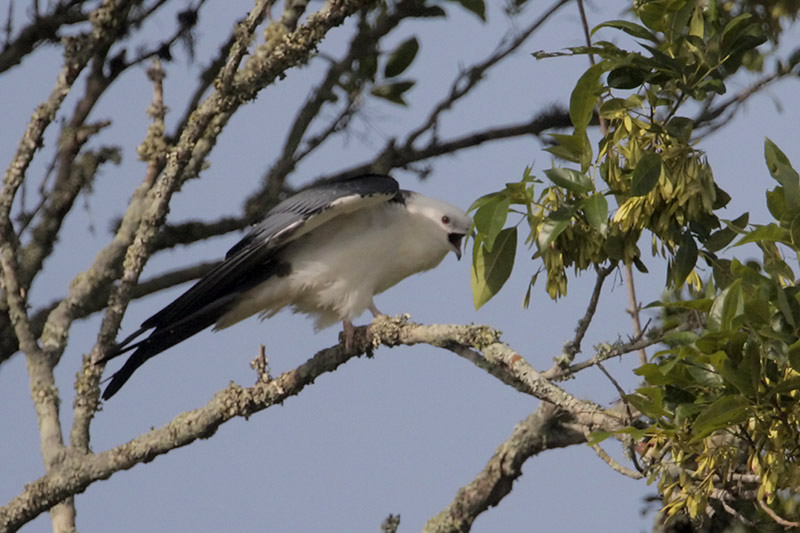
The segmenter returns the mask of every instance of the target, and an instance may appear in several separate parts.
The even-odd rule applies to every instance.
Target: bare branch
[[[351,117],[352,109],[361,93],[361,86],[348,91],[346,103],[336,118],[329,123],[328,127],[306,142],[304,149],[300,151],[304,138],[313,122],[317,119],[324,105],[335,98],[334,89],[342,83],[343,76],[354,73],[356,63],[375,55],[374,44],[398,26],[401,21],[412,13],[407,7],[405,2],[400,2],[390,11],[381,13],[373,24],[369,24],[367,14],[362,12],[357,31],[351,39],[348,50],[342,59],[331,63],[322,81],[311,92],[300,108],[285,139],[281,153],[276,161],[262,179],[263,184],[260,190],[250,196],[245,203],[245,213],[249,216],[263,209],[269,199],[275,199],[284,187],[287,176],[292,172],[299,162],[315,150],[330,136],[341,128],[341,124]],[[285,11],[281,20],[291,26],[291,19],[297,6],[306,7],[302,0],[294,3],[287,1],[286,8],[292,16]]]
[[[627,291],[629,302],[629,307],[628,311],[631,316],[633,324],[633,328],[635,337],[640,338],[643,334],[640,318],[640,305],[636,296],[634,280],[634,276],[631,262],[625,265],[625,278]],[[642,366],[647,363],[647,356],[644,346],[638,350],[639,356],[639,362]]]
[[[21,63],[24,57],[31,53],[40,45],[49,42],[56,42],[60,39],[58,32],[64,26],[87,21],[89,15],[81,10],[84,0],[57,1],[51,12],[43,15],[36,14],[33,21],[26,26],[12,39],[7,40],[0,51],[0,73],[5,71]],[[11,15],[9,11],[7,23],[11,25]],[[9,3],[10,10],[13,3]]]
[[[517,425],[509,438],[499,446],[486,466],[471,483],[459,490],[453,502],[436,516],[429,521],[423,529],[424,533],[453,533],[469,531],[475,519],[490,507],[497,505],[511,491],[514,480],[522,474],[522,465],[531,457],[549,449],[561,448],[585,442],[585,438],[582,432],[571,424],[559,422],[555,410],[543,403],[537,410]]]
[[[382,152],[371,161],[339,172],[325,178],[337,178],[372,172],[387,172],[393,168],[408,168],[411,163],[447,154],[455,153],[460,150],[475,147],[485,142],[529,135],[537,136],[546,130],[554,128],[565,127],[570,125],[568,115],[558,109],[551,109],[535,117],[527,122],[494,128],[472,133],[446,141],[440,141],[432,138],[426,146],[419,148],[414,148],[406,145],[399,147],[392,142],[387,145]]]
[[[616,267],[616,263],[613,263],[606,268],[596,267],[597,276],[593,290],[584,316],[580,319],[576,328],[576,333],[573,339],[565,344],[561,355],[556,358],[555,365],[561,368],[567,367],[573,362],[575,357],[581,350],[581,343],[589,327],[594,316],[605,279],[613,272]]]
[[[488,360],[478,352],[460,344],[454,343],[449,345],[443,345],[442,347],[447,349],[469,361],[498,379],[502,382],[523,393],[530,394],[530,390],[503,366],[497,365]]]
[[[464,70],[456,78],[451,86],[449,96],[437,104],[423,124],[407,136],[404,147],[409,150],[419,137],[430,130],[435,132],[441,114],[451,108],[453,104],[470,92],[485,76],[486,72],[507,56],[516,50],[540,27],[563,6],[569,1],[567,0],[558,0],[526,28],[511,38],[501,43],[495,51],[483,61]]]
[[[553,380],[561,380],[585,369],[596,365],[604,361],[614,357],[618,357],[662,342],[660,338],[652,339],[634,339],[626,343],[613,346],[605,345],[590,359],[576,363],[564,369],[560,368],[556,365],[542,374],[545,378]]]
[[[700,112],[697,116],[694,121],[695,128],[706,127],[709,129],[703,131],[704,136],[709,134],[716,130],[728,122],[730,118],[735,114],[739,107],[743,104],[752,96],[758,93],[772,84],[783,79],[784,77],[792,75],[791,70],[778,67],[774,73],[766,75],[756,80],[753,84],[733,95],[717,105],[713,105],[714,99],[709,99],[708,103]]]
[[[0,531],[17,528],[57,502],[82,491],[97,480],[106,479],[118,471],[127,469],[199,439],[210,437],[220,425],[235,417],[247,417],[297,394],[323,373],[330,372],[349,360],[369,351],[381,343],[390,346],[424,343],[450,349],[455,345],[481,347],[487,359],[504,365],[538,397],[557,404],[569,420],[559,425],[557,431],[540,434],[536,428],[550,427],[554,420],[552,412],[542,408],[531,421],[531,426],[517,430],[505,458],[515,457],[512,464],[504,462],[510,469],[501,475],[498,482],[507,483],[518,475],[518,469],[527,457],[543,449],[585,442],[584,432],[599,427],[610,429],[619,427],[619,421],[589,402],[581,401],[535,375],[535,371],[514,352],[499,342],[496,331],[485,326],[439,325],[425,326],[408,322],[402,317],[379,317],[369,328],[369,338],[366,327],[357,328],[354,350],[346,351],[340,345],[320,351],[301,366],[272,380],[260,380],[250,389],[233,384],[219,392],[203,407],[180,415],[167,425],[108,451],[96,454],[81,453],[74,450],[64,455],[63,460],[43,477],[27,485],[25,491],[0,510]],[[579,429],[571,429],[573,423],[580,425]]]
[[[636,480],[643,479],[644,477],[641,473],[630,469],[622,465],[610,456],[597,444],[593,444],[591,447],[600,458],[605,462],[615,471],[621,474]]]
[[[787,529],[791,528],[793,529],[800,528],[800,522],[786,520],[779,515],[768,505],[761,499],[756,498],[761,509],[766,513],[778,524]]]

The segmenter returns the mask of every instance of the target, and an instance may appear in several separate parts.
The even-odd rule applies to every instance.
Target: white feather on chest
[[[410,275],[431,269],[438,265],[450,249],[444,234],[429,217],[408,210],[404,204],[391,202],[337,217],[334,223],[325,224],[288,245],[277,257],[291,266],[291,272],[286,276],[272,278],[243,294],[237,305],[217,322],[216,329],[223,329],[257,312],[265,319],[289,305],[296,312],[305,313],[316,317],[315,328],[319,329],[358,316],[372,304],[373,296],[386,290]]]

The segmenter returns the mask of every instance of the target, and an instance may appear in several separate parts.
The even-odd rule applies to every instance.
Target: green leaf
[[[682,286],[687,277],[694,269],[698,256],[698,250],[695,241],[689,231],[683,233],[679,247],[674,259],[673,267],[671,273],[673,277],[673,286],[677,288]]]
[[[661,386],[670,384],[674,381],[661,370],[660,366],[653,363],[647,363],[634,370],[634,373],[644,378],[647,383],[656,386]]]
[[[374,87],[370,90],[373,95],[387,100],[396,104],[405,106],[407,104],[403,98],[403,94],[414,86],[415,82],[413,81],[402,81]]]
[[[724,221],[728,227],[719,230],[711,234],[703,243],[706,249],[712,252],[716,252],[726,247],[731,243],[738,233],[742,233],[747,225],[749,220],[749,213],[745,213],[733,221]]]
[[[705,92],[710,91],[720,95],[725,94],[727,90],[725,85],[723,81],[715,78],[706,78],[696,85],[696,89],[699,91],[702,91],[701,98],[705,98]]]
[[[523,300],[523,308],[525,309],[529,308],[531,296],[533,288],[535,285],[539,275],[541,271],[537,271],[532,277],[529,284],[527,289],[526,294]]]
[[[704,28],[704,24],[703,9],[698,5],[694,10],[690,23],[689,28],[689,35],[699,37],[701,40],[705,34]]]
[[[775,387],[772,388],[768,391],[774,394],[783,394],[788,393],[795,390],[800,389],[800,376],[796,376],[778,382]]]
[[[695,383],[690,386],[693,387],[699,386],[711,389],[716,389],[720,387],[724,384],[724,380],[713,368],[710,364],[696,365],[698,364],[691,364],[686,366],[687,371]]]
[[[583,173],[567,168],[553,168],[544,171],[548,178],[556,185],[564,188],[572,192],[579,193],[584,193],[594,190],[594,185],[591,179]]]
[[[727,206],[731,199],[730,195],[729,195],[714,182],[714,191],[715,197],[714,201],[712,205],[712,209],[715,210],[721,209]]]
[[[571,120],[575,129],[575,135],[583,135],[592,118],[593,110],[597,102],[597,99],[601,89],[600,82],[600,77],[606,69],[608,64],[604,61],[588,68],[579,79],[570,96],[570,107],[569,112]]]
[[[694,121],[690,118],[679,116],[674,116],[668,121],[666,128],[668,133],[672,136],[687,143],[690,141],[694,125]]]
[[[796,249],[800,249],[800,213],[795,216],[791,223],[789,227],[789,233],[792,243]]]
[[[654,419],[661,417],[671,417],[671,413],[664,409],[662,404],[663,400],[663,389],[659,387],[643,387],[638,389],[636,394],[625,395],[624,399],[644,415]]]
[[[663,342],[670,345],[675,346],[690,344],[692,344],[698,339],[698,335],[694,332],[690,331],[672,331],[663,336]]]
[[[624,239],[618,234],[612,232],[605,240],[603,243],[603,249],[610,259],[615,260],[625,260],[625,252],[626,244]]]
[[[737,388],[741,392],[749,397],[753,396],[757,393],[760,376],[760,359],[757,350],[749,350],[745,354],[741,363],[737,365],[726,357],[722,357],[716,362],[715,367],[726,380]],[[724,356],[725,352],[719,352]]]
[[[493,201],[488,202],[478,209],[474,216],[474,221],[476,229],[481,233],[483,238],[482,243],[487,251],[491,251],[497,237],[501,232],[506,221],[510,206],[510,200],[507,195],[501,195],[494,197]]]
[[[507,196],[507,191],[505,188],[504,190],[493,192],[480,197],[474,201],[467,211],[471,212],[476,210],[487,204],[497,201],[502,198]]]
[[[565,206],[552,213],[543,222],[537,236],[537,243],[540,250],[546,249],[568,225],[575,211],[574,208]]]
[[[711,331],[719,332],[731,329],[733,319],[743,313],[744,309],[743,295],[741,289],[741,279],[735,279],[728,287],[718,294],[713,303],[708,315],[707,322],[707,328]]]
[[[615,118],[622,117],[628,110],[640,107],[640,105],[630,101],[627,99],[617,98],[613,98],[603,102],[600,107],[599,112],[600,117],[612,119]]]
[[[724,349],[730,338],[730,331],[716,331],[714,332],[707,332],[700,337],[695,343],[696,348],[705,354],[711,354]]]
[[[733,18],[727,23],[721,34],[721,53],[727,56],[730,52],[734,42],[742,35],[745,29],[750,25],[749,20],[752,16],[748,13],[744,13]]]
[[[582,208],[586,216],[588,223],[595,229],[604,234],[606,233],[609,213],[608,203],[604,195],[600,193],[596,193],[582,201]]]
[[[788,351],[788,359],[791,366],[795,371],[800,371],[800,339],[789,346]]]
[[[794,209],[800,206],[800,177],[793,168],[789,160],[783,152],[768,138],[765,139],[765,159],[770,173],[774,179],[780,183],[783,189],[786,206],[790,209]]]
[[[649,72],[640,68],[632,66],[622,66],[610,71],[607,78],[607,83],[609,87],[625,90],[633,89],[642,85],[646,79]]]
[[[660,155],[653,152],[645,152],[637,163],[633,173],[631,191],[631,196],[643,196],[647,194],[654,188],[658,181],[662,170],[662,164]]]
[[[484,0],[456,0],[461,6],[478,16],[482,21],[486,22],[486,17],[485,13],[486,9]]]
[[[786,321],[792,328],[796,328],[797,325],[789,298],[787,297],[786,290],[780,284],[776,284],[776,292],[778,308],[780,309]]]
[[[749,418],[750,404],[746,398],[738,395],[731,395],[729,396],[724,396],[711,404],[698,414],[694,421],[692,428],[694,435],[692,441],[697,441],[717,430],[743,423]]]
[[[688,300],[684,300],[672,302],[665,302],[655,301],[643,308],[660,307],[695,310],[702,312],[708,312],[714,302],[709,298],[700,298],[702,299]]]
[[[384,77],[391,78],[399,75],[403,72],[410,66],[418,52],[419,48],[419,44],[416,37],[411,37],[403,42],[396,48],[387,61],[384,70]]]
[[[642,273],[645,274],[649,273],[649,271],[646,266],[640,258],[639,255],[635,255],[632,259],[632,261],[637,270]]]
[[[545,150],[562,159],[583,165],[583,161],[591,160],[592,152],[588,139],[585,134],[583,135],[549,134],[557,144],[547,148]]]
[[[787,211],[786,202],[784,196],[782,187],[775,187],[775,188],[766,192],[768,210],[775,220],[781,220]]]
[[[592,30],[591,35],[594,35],[595,32],[604,27],[608,27],[621,30],[634,37],[649,40],[657,44],[658,40],[656,36],[646,28],[635,23],[623,20],[611,20],[595,26]]]
[[[776,224],[773,223],[765,226],[758,226],[753,230],[745,233],[745,235],[738,241],[733,246],[740,246],[752,242],[789,242],[789,235],[787,231]]]
[[[651,430],[650,428],[642,429],[631,427],[626,427],[612,432],[598,431],[590,433],[587,443],[589,445],[593,445],[603,441],[607,438],[616,435],[625,434],[630,436],[633,442],[641,441]]]
[[[484,246],[476,242],[473,252],[473,266],[471,272],[471,279],[474,307],[478,309],[491,299],[502,287],[509,277],[513,267],[516,252],[517,238],[517,230],[515,226],[501,231],[496,239],[492,250],[488,251]]]
[[[654,31],[661,32],[665,31],[663,21],[667,6],[666,7],[666,2],[646,2],[644,3],[640,3],[636,9],[636,14],[645,25],[650,29]]]
[[[681,38],[681,35],[687,26],[689,22],[693,9],[693,2],[689,2],[685,1],[671,2],[666,14],[667,29],[665,28],[666,39],[669,41],[676,41]]]

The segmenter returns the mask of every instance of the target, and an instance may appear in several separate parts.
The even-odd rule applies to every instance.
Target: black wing
[[[289,243],[338,216],[400,197],[398,183],[389,176],[373,174],[338,180],[319,182],[283,201],[269,211],[263,221],[258,224],[239,242],[231,248],[221,262],[177,299],[143,322],[138,330],[118,344],[97,362],[107,361],[126,352],[135,350],[122,367],[112,377],[103,394],[103,399],[110,399],[146,360],[171,347],[212,325],[234,305],[241,294],[265,281],[285,268],[277,258],[277,252]],[[138,342],[133,342],[149,329],[153,329],[149,336]]]

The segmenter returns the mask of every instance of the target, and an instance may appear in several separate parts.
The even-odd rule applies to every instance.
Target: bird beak
[[[457,233],[451,233],[447,235],[449,241],[452,245],[454,250],[453,250],[459,261],[462,256],[462,240],[465,235]]]

